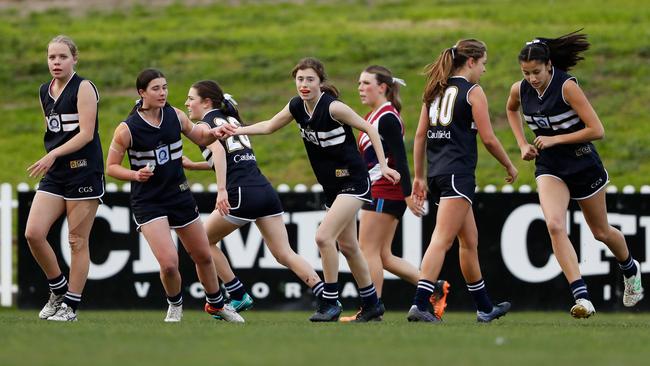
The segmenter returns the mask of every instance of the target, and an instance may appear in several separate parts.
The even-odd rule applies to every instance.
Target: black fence
[[[496,301],[510,300],[515,310],[567,310],[573,302],[567,283],[553,254],[536,193],[478,193],[473,206],[479,232],[479,253],[483,275],[492,298]],[[101,309],[130,309],[161,308],[166,304],[157,263],[143,237],[136,232],[129,208],[128,193],[108,193],[99,209],[90,238],[91,264],[90,275],[83,296],[83,307]],[[264,245],[258,229],[253,225],[247,225],[223,239],[222,248],[229,258],[234,271],[249,289],[256,302],[256,309],[311,309],[313,299],[310,291],[292,272],[278,264]],[[567,214],[570,237],[576,248],[582,272],[594,304],[599,311],[622,310],[623,276],[614,258],[605,245],[594,239],[578,206],[573,201]],[[321,267],[318,251],[313,238],[323,214],[323,196],[319,193],[284,193],[280,195],[286,212],[284,217],[292,247],[319,271]],[[648,257],[650,242],[650,195],[636,194],[608,194],[608,215],[611,224],[621,229],[635,258],[649,271]],[[428,215],[420,219],[407,212],[398,227],[392,251],[418,266],[436,222],[434,205]],[[18,256],[18,307],[35,308],[42,306],[48,295],[47,285],[42,272],[31,255],[24,237],[20,234]],[[447,254],[441,277],[452,283],[448,302],[450,310],[473,310],[473,305],[460,272],[457,243]],[[186,307],[200,307],[205,299],[190,258],[179,244],[180,263]],[[410,305],[415,287],[388,274],[384,286],[383,299],[388,309],[406,309]],[[69,254],[66,223],[63,219],[55,224],[48,238],[59,258],[64,274],[68,272]],[[339,280],[341,299],[347,309],[356,308],[358,301],[356,288],[346,263],[342,258]],[[28,213],[34,193],[19,193],[19,232],[24,233]],[[215,193],[194,193],[200,212],[206,215],[214,208]],[[650,310],[650,301],[642,301],[634,310]]]

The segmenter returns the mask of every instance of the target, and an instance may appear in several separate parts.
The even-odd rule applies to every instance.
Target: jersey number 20
[[[227,138],[226,143],[227,148],[228,152],[231,152],[243,149],[244,147],[251,148],[251,144],[248,136],[244,135],[238,135]],[[235,118],[231,116],[227,116],[227,121],[221,118],[215,118],[214,123],[218,126],[228,123],[236,127],[240,127],[241,125],[239,121]]]
[[[448,87],[442,96],[443,97],[437,96],[431,104],[429,110],[430,126],[436,126],[439,124],[444,127],[450,124],[452,120],[454,107],[458,93],[458,88],[454,87]]]

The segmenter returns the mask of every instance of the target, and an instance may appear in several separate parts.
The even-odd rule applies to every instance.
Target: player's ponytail
[[[553,66],[564,71],[568,71],[580,61],[585,59],[580,54],[585,51],[590,47],[586,34],[579,33],[582,29],[570,33],[556,38],[548,38],[538,37],[532,41],[527,43],[521,51],[518,57],[519,62],[538,61],[546,64],[550,61]]]
[[[363,70],[366,73],[374,74],[378,85],[385,84],[387,87],[385,95],[388,101],[390,101],[394,108],[399,112],[401,112],[402,105],[399,93],[400,85],[406,86],[405,82],[401,79],[395,78],[390,70],[385,67],[377,65],[372,65]]]
[[[222,88],[215,81],[209,80],[203,80],[193,84],[192,88],[196,90],[198,96],[202,99],[209,99],[211,102],[212,108],[221,110],[221,112],[227,116],[231,116],[235,118],[240,122],[242,122],[236,107],[237,103],[229,94],[224,94]]]
[[[435,98],[441,95],[447,86],[447,80],[458,69],[464,66],[470,58],[477,60],[484,56],[487,49],[486,45],[481,41],[474,39],[465,39],[459,41],[453,46],[442,51],[436,61],[426,66],[424,72],[426,79],[426,84],[423,96],[423,102],[428,105],[432,103]]]
[[[319,78],[321,83],[321,91],[330,95],[336,98],[338,98],[340,94],[337,88],[328,81],[324,66],[318,59],[311,57],[301,59],[292,70],[291,75],[295,79],[296,75],[299,70],[303,70],[311,68],[315,71]]]

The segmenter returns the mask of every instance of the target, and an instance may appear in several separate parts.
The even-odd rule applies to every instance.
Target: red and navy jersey
[[[562,92],[564,83],[571,81],[578,83],[576,78],[561,70],[553,67],[550,83],[541,95],[524,79],[520,84],[520,98],[524,119],[536,136],[553,136],[571,133],[585,128],[585,124],[566,101]],[[569,174],[581,171],[589,167],[603,165],[594,146],[591,142],[572,144],[559,144],[539,151],[539,155],[536,159],[536,166],[562,174]]]
[[[448,79],[448,87],[428,106],[429,112],[429,126],[427,132],[427,145],[428,177],[451,174],[474,174],[477,162],[477,151],[476,138],[477,130],[475,122],[473,121],[472,108],[468,98],[471,91],[477,84],[471,83],[461,76],[453,76]]]
[[[368,175],[365,165],[356,146],[356,140],[351,127],[336,120],[330,115],[329,106],[337,98],[322,92],[311,115],[308,111],[304,101],[298,96],[291,99],[289,103],[290,112],[297,123],[313,170],[318,181],[325,190],[335,190],[339,187],[366,180]]]
[[[361,132],[358,139],[358,148],[366,164],[372,184],[372,197],[393,200],[402,200],[411,194],[410,175],[404,145],[404,126],[399,113],[390,102],[387,102],[365,116],[366,121],[379,132],[388,166],[398,171],[401,176],[400,185],[394,184],[382,176],[378,159],[369,137],[365,132]]]
[[[131,181],[131,201],[132,205],[161,202],[162,203],[172,203],[184,199],[185,195],[179,194],[185,192],[190,193],[189,188],[182,165],[182,143],[181,136],[182,126],[174,108],[167,103],[161,110],[161,120],[159,125],[152,124],[143,117],[137,110],[126,119],[125,123],[129,130],[131,137],[131,144],[127,151],[131,169],[136,171],[150,164],[154,166],[153,174],[148,181],[144,182]]]
[[[41,104],[45,115],[46,129],[44,140],[45,148],[48,152],[66,143],[80,132],[79,123],[79,113],[77,107],[77,100],[80,84],[85,79],[73,73],[56,100],[50,92],[53,81],[41,85],[39,91]],[[98,113],[95,117],[95,124],[92,140],[80,149],[67,155],[58,157],[48,172],[51,177],[65,180],[80,174],[90,174],[103,173],[104,169],[102,149],[98,131]],[[95,86],[91,84],[99,102],[99,95]]]
[[[256,157],[252,149],[251,143],[247,135],[232,136],[224,140],[219,140],[226,153],[227,171],[226,188],[246,186],[262,186],[270,184],[264,175],[260,171],[256,162]],[[207,112],[201,121],[207,124],[210,128],[214,128],[224,124],[229,123],[238,128],[241,124],[237,119],[231,116],[227,116],[217,109],[214,109]],[[212,151],[206,147],[200,146],[202,154],[211,167],[214,167]]]

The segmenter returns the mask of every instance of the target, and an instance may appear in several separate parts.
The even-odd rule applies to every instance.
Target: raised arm
[[[357,114],[348,106],[341,102],[337,101],[330,104],[330,113],[333,118],[352,127],[365,132],[369,137],[378,159],[383,176],[393,183],[398,183],[400,179],[400,176],[398,172],[388,167],[382,145],[380,136],[377,130]]]
[[[520,149],[522,159],[527,161],[535,159],[538,155],[537,148],[529,143],[526,138],[524,133],[523,124],[519,110],[520,106],[520,88],[521,80],[512,85],[506,106],[506,113],[509,124],[515,138]]]
[[[263,135],[270,134],[281,128],[285,126],[293,120],[293,117],[289,109],[289,103],[284,108],[269,120],[264,121],[256,123],[252,125],[240,127],[236,129],[235,135]]]
[[[45,174],[51,167],[57,158],[78,151],[93,140],[97,113],[98,97],[93,86],[88,80],[83,80],[80,85],[77,96],[77,108],[79,116],[79,132],[65,143],[49,152],[39,160],[27,168],[30,177],[40,176]]]
[[[106,174],[117,179],[128,181],[146,182],[153,174],[147,167],[145,167],[137,171],[126,168],[121,165],[127,150],[131,143],[131,135],[126,123],[120,123],[116,129],[109,148],[106,164]]]
[[[470,92],[468,97],[469,101],[472,106],[472,115],[475,122],[481,139],[488,152],[496,158],[507,171],[507,176],[505,179],[507,183],[512,183],[517,179],[518,172],[510,160],[502,145],[494,133],[490,122],[487,99],[481,87],[477,85]]]

